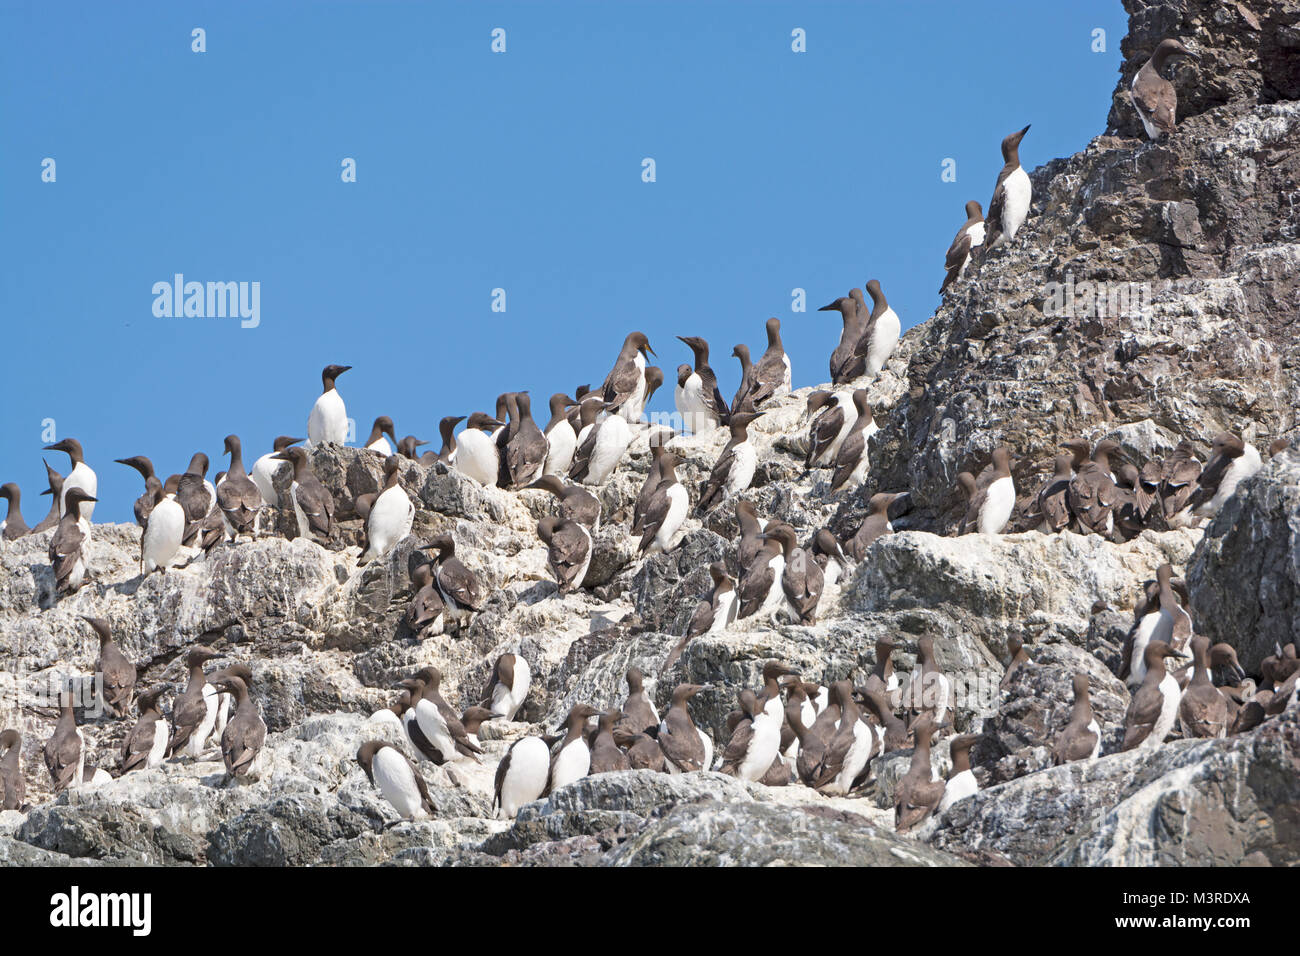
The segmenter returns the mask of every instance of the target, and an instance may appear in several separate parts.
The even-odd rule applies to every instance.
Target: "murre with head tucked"
[[[0,807],[5,810],[19,810],[24,807],[26,786],[21,764],[22,735],[18,730],[6,729],[0,735],[0,782],[3,786]]]
[[[418,771],[402,753],[390,744],[377,740],[368,740],[359,747],[356,759],[373,786],[377,788],[403,819],[425,819],[434,813],[426,783]]]
[[[0,486],[0,496],[7,500],[7,513],[3,521],[0,521],[0,538],[6,541],[11,541],[30,533],[30,529],[23,519],[21,512],[21,495],[19,487],[16,483],[8,482]]]
[[[1155,140],[1176,129],[1177,93],[1173,83],[1164,77],[1164,68],[1171,56],[1186,56],[1199,61],[1200,57],[1177,40],[1170,38],[1161,41],[1151,56],[1136,74],[1130,88],[1130,97],[1149,139]]]
[[[537,529],[538,536],[547,547],[547,566],[556,580],[559,595],[563,596],[581,587],[591,561],[594,549],[591,533],[585,525],[572,520],[547,514],[538,522]]]
[[[599,500],[587,490],[576,484],[567,484],[559,475],[547,474],[533,482],[528,488],[547,491],[559,500],[558,514],[560,518],[576,521],[584,525],[593,533],[599,530],[601,513],[601,506]]]
[[[305,450],[299,447],[288,447],[274,456],[293,465],[293,476],[289,496],[296,516],[298,536],[310,540],[315,536],[328,541],[334,530],[333,520],[335,505],[331,494],[315,475]]]
[[[511,745],[497,767],[494,783],[493,818],[514,818],[521,807],[541,797],[547,788],[550,774],[551,757],[547,746],[540,737],[531,736],[519,739]]]
[[[314,404],[309,415],[308,426],[308,443],[313,444],[321,444],[330,442],[342,445],[347,440],[348,422],[345,404],[335,385],[337,377],[349,370],[352,366],[328,365],[321,371],[322,393]]]
[[[531,672],[529,664],[519,653],[506,653],[499,656],[493,668],[487,685],[482,696],[482,705],[498,716],[510,721],[514,720],[526,697],[531,683]]]
[[[945,782],[934,778],[930,752],[934,725],[929,715],[923,715],[914,728],[915,746],[908,771],[898,782],[895,789],[895,830],[900,833],[908,832],[929,817],[941,803],[946,787]]]
[[[1008,136],[1002,141],[1001,148],[1004,164],[998,176],[986,219],[986,248],[990,251],[1011,240],[1026,220],[1032,200],[1032,185],[1028,175],[1021,166],[1018,152],[1020,143],[1031,126],[1027,126],[1021,130]]]
[[[806,413],[810,421],[808,439],[809,446],[805,461],[805,473],[815,467],[834,467],[835,460],[844,441],[850,433],[858,415],[851,392],[841,390],[834,393],[818,389],[808,395]]]

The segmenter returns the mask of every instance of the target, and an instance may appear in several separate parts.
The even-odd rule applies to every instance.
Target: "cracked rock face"
[[[1108,129],[1082,151],[1035,169],[1032,214],[1013,242],[973,265],[930,320],[907,332],[881,376],[864,386],[881,430],[870,440],[871,472],[863,489],[832,496],[826,469],[805,475],[807,387],[772,403],[749,429],[760,461],[747,500],[808,536],[819,527],[852,536],[876,491],[911,491],[912,506],[823,599],[814,626],[754,619],[691,642],[668,672],[661,667],[709,585],[709,562],[736,564],[734,500],[686,523],[676,548],[641,561],[627,526],[650,463],[649,428],[638,433],[622,466],[597,493],[604,512],[585,589],[559,597],[535,525],[555,504],[546,492],[487,489],[442,466],[403,461],[398,478],[417,509],[412,533],[379,562],[357,567],[363,527],[353,502],[381,487],[382,459],[359,448],[313,447],[310,464],[339,505],[330,542],[299,541],[290,511],[269,515],[279,536],[237,545],[141,580],[138,527],[97,524],[88,547],[91,584],[56,603],[46,533],[0,544],[0,725],[23,728],[28,812],[0,811],[0,865],[337,865],[1295,865],[1300,862],[1300,701],[1243,736],[1117,753],[1129,691],[1114,675],[1137,600],[1162,563],[1188,579],[1195,630],[1236,647],[1247,670],[1296,637],[1300,611],[1300,451],[1277,453],[1203,529],[1147,530],[1126,543],[1030,530],[1026,511],[1063,439],[1112,437],[1139,464],[1190,438],[1204,460],[1216,432],[1232,430],[1263,449],[1278,435],[1294,436],[1300,399],[1300,202],[1300,3],[1126,0],[1132,16]],[[961,689],[954,730],[981,735],[970,756],[982,790],[904,838],[893,833],[893,796],[914,755],[909,748],[879,758],[866,789],[832,799],[798,785],[770,788],[709,772],[670,776],[636,770],[585,778],[524,807],[514,821],[492,818],[493,771],[512,741],[555,729],[575,704],[621,705],[627,668],[640,667],[661,714],[677,682],[708,684],[690,710],[720,752],[739,689],[759,686],[763,662],[779,658],[814,682],[865,681],[886,634],[904,686],[916,669],[920,638],[932,637],[938,665]],[[92,669],[98,645],[81,615],[104,617],[139,674],[138,687],[186,685],[185,651],[200,643],[218,652],[208,670],[245,660],[269,732],[261,768],[248,781],[228,782],[217,754],[181,759],[53,798],[40,753],[58,715],[43,693]],[[377,737],[416,757],[402,733],[367,718],[393,701],[395,683],[427,664],[443,671],[442,695],[459,708],[477,702],[497,656],[509,651],[528,659],[533,684],[516,721],[483,724],[483,759],[420,765],[434,808],[428,820],[401,821],[354,760],[360,742]],[[461,560],[483,580],[486,603],[470,625],[451,634],[413,635],[404,620],[420,546],[436,534],[452,534]],[[1019,501],[1006,535],[947,537],[964,510],[949,491],[958,471],[981,468],[997,444],[1010,444]],[[1158,144],[1142,138],[1125,91],[1150,50],[1166,35],[1178,35],[1204,58],[1174,63],[1180,128]],[[1051,744],[1070,716],[1073,673],[1086,673],[1104,740],[1100,759],[1052,768]],[[115,774],[129,722],[76,711],[92,763]],[[672,440],[693,499],[728,437],[722,430]],[[999,690],[1015,637],[1032,658]],[[949,732],[932,747],[932,771],[950,772]]]

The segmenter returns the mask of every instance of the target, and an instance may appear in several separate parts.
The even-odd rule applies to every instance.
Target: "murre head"
[[[338,376],[351,369],[353,366],[337,365],[328,365],[323,369],[321,374],[323,386],[323,390],[326,392],[335,388],[335,381]]]
[[[983,221],[984,217],[981,204],[977,201],[971,200],[966,202],[965,209],[968,221],[976,222],[977,221]]]
[[[1011,134],[1004,138],[1001,145],[1001,149],[1004,162],[1019,164],[1018,152],[1018,148],[1023,138],[1030,128],[1029,124],[1021,130]]]
[[[624,349],[630,352],[639,352],[645,357],[657,355],[649,344],[648,339],[644,333],[635,330],[626,337],[624,345]]]
[[[1201,58],[1199,54],[1193,52],[1176,39],[1169,38],[1161,41],[1158,45],[1151,58],[1152,65],[1157,72],[1162,73],[1164,66],[1170,57],[1178,55],[1189,57],[1199,62]]]
[[[286,448],[305,440],[304,438],[300,438],[288,436],[278,436],[273,443],[273,449],[276,453]]]

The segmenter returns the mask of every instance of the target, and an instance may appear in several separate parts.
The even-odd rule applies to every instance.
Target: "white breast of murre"
[[[1142,746],[1159,746],[1173,729],[1176,721],[1181,694],[1177,681],[1172,674],[1167,673],[1158,686],[1162,695],[1161,711],[1150,735],[1143,741]]]
[[[784,374],[782,384],[774,393],[774,397],[780,397],[781,395],[788,394],[792,389],[792,368],[790,359],[788,353],[783,353]]]
[[[374,503],[367,521],[367,531],[370,546],[361,559],[367,561],[384,555],[411,531],[415,512],[414,505],[399,484],[380,493]]]
[[[1013,481],[1009,475],[995,479],[987,489],[985,501],[978,518],[978,531],[983,534],[999,534],[1007,524],[1015,503],[1015,493]]]
[[[142,535],[142,551],[145,574],[157,567],[167,567],[178,551],[182,540],[186,521],[183,508],[170,494],[159,502],[150,514],[148,524]]]
[[[92,497],[97,497],[97,477],[94,471],[83,462],[78,462],[65,478],[60,499],[60,514],[66,513],[66,495],[74,488],[79,488]],[[91,520],[95,506],[95,502],[82,502],[79,506],[79,514],[87,523]]]
[[[873,378],[878,375],[896,348],[901,330],[901,322],[892,308],[887,308],[875,321],[866,361],[866,374]]]
[[[294,513],[296,518],[299,537],[310,540],[312,536],[309,522],[304,511],[299,503],[298,496],[299,485],[295,480],[290,487],[290,498],[293,504]]]
[[[679,481],[669,487],[665,493],[669,500],[669,510],[656,534],[654,540],[647,553],[666,552],[671,548],[673,540],[685,519],[689,506],[689,496],[684,486]]]
[[[330,442],[342,444],[347,440],[347,418],[345,405],[337,389],[330,389],[318,397],[309,416],[308,429],[308,437],[311,444]]]
[[[941,814],[958,801],[977,793],[979,788],[972,770],[965,770],[953,776],[947,783],[943,796],[937,808],[937,814]]]
[[[847,795],[854,781],[861,773],[868,762],[875,739],[872,730],[859,719],[853,726],[854,739],[844,759],[840,773],[825,790],[828,794]]]
[[[464,430],[457,438],[458,448],[455,466],[461,473],[486,486],[495,486],[498,477],[499,459],[497,448],[488,435],[478,428]]]
[[[405,757],[395,747],[381,747],[374,755],[371,767],[376,785],[382,794],[404,819],[421,819],[427,816],[413,771]]]
[[[577,738],[564,746],[556,760],[551,781],[552,790],[558,788],[586,776],[590,768],[590,751],[585,741],[581,738]]]
[[[683,419],[683,426],[693,434],[698,434],[707,427],[704,415],[705,409],[703,398],[703,383],[700,376],[693,372],[687,379],[684,385],[678,385],[675,389],[674,397],[676,406]]]
[[[851,392],[840,392],[835,395],[837,406],[842,410],[844,417],[843,423],[836,437],[821,460],[832,465],[843,443],[855,424],[858,416],[857,410],[852,400]]]
[[[752,734],[746,754],[737,769],[737,775],[740,779],[756,782],[761,779],[771,766],[779,750],[781,731],[781,722],[765,710],[752,720]],[[709,763],[705,763],[704,769],[710,769]]]
[[[510,762],[501,788],[500,805],[496,812],[497,817],[513,818],[520,807],[537,799],[545,789],[550,771],[550,754],[544,742],[539,737],[528,737],[513,746],[510,752]]]
[[[291,467],[289,462],[272,458],[273,453],[261,456],[256,461],[250,474],[250,478],[257,487],[264,501],[273,507],[279,507],[279,499],[273,484],[273,476],[280,467]]]
[[[637,379],[636,384],[628,398],[619,408],[616,414],[627,423],[633,423],[638,422],[644,409],[645,399],[645,380],[644,373],[646,365],[644,356],[640,352],[636,352],[632,360],[637,372]]]
[[[1087,725],[1087,730],[1091,733],[1095,735],[1096,741],[1093,749],[1088,758],[1089,759],[1095,759],[1099,754],[1101,746],[1101,730],[1099,725],[1095,718]]]
[[[752,442],[747,439],[732,448],[733,462],[725,484],[724,491],[726,496],[734,495],[749,488],[756,470],[757,458],[756,450]]]
[[[771,614],[777,612],[786,602],[785,596],[781,581],[785,566],[784,554],[778,553],[769,561],[769,566],[772,570],[773,576],[771,587],[757,614]]]
[[[161,764],[165,756],[169,740],[168,729],[164,721],[160,718],[154,723],[154,738],[146,760],[146,768],[155,768]]]
[[[707,633],[715,634],[723,630],[733,623],[738,610],[736,602],[736,590],[732,588],[719,595],[713,606],[713,620]]]
[[[1228,467],[1208,509],[1208,514],[1215,515],[1233,494],[1241,481],[1253,475],[1262,468],[1262,461],[1258,451],[1252,444],[1246,444],[1243,454],[1235,459]]]
[[[507,688],[501,682],[494,685],[493,690],[491,711],[512,721],[526,697],[531,681],[531,671],[527,662],[521,655],[515,654],[513,687]]]
[[[1003,206],[1002,221],[1003,233],[1008,241],[1012,239],[1023,224],[1030,208],[1032,195],[1032,186],[1028,175],[1023,168],[1018,166],[1002,183],[1006,193]]]
[[[447,761],[455,760],[457,754],[452,737],[445,721],[435,704],[428,700],[421,699],[414,708],[417,725],[433,748],[437,750]]]
[[[202,688],[202,696],[206,709],[205,715],[198,727],[191,735],[186,748],[186,753],[195,758],[199,758],[203,753],[209,738],[215,725],[218,706],[218,692],[214,686],[206,682]]]
[[[631,437],[627,422],[619,416],[610,416],[601,423],[590,458],[586,483],[594,485],[604,484],[622,459]]]
[[[543,475],[551,475],[562,476],[566,475],[571,465],[577,446],[577,437],[572,427],[567,420],[561,420],[546,436],[548,443],[548,451],[543,470]]]
[[[1135,635],[1130,663],[1130,671],[1126,682],[1131,689],[1140,686],[1144,680],[1146,672],[1145,655],[1145,650],[1161,622],[1161,614],[1158,610],[1145,614],[1140,621]],[[1172,636],[1172,626],[1165,640]]]

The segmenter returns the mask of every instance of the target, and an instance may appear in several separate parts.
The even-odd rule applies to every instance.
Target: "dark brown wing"
[[[1129,750],[1139,745],[1150,735],[1160,715],[1163,704],[1163,695],[1157,686],[1145,684],[1134,693],[1125,717],[1125,733],[1122,749]]]
[[[809,430],[810,445],[805,463],[805,468],[811,468],[813,462],[819,458],[834,441],[843,426],[845,418],[843,408],[837,403],[834,407],[822,412],[812,423]]]

